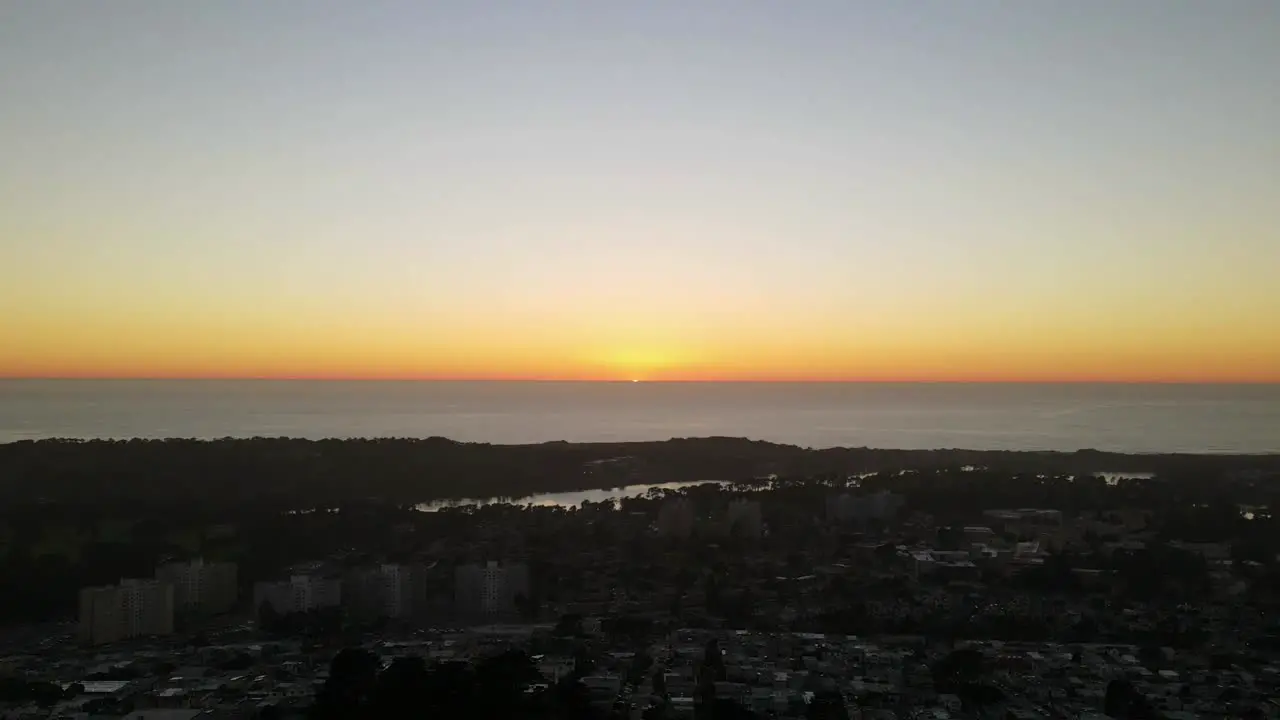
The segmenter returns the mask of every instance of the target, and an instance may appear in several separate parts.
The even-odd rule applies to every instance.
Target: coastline
[[[1049,475],[1088,475],[1100,473],[1149,473],[1160,478],[1264,479],[1280,473],[1280,454],[1131,454],[1081,450],[1073,452],[946,449],[906,450],[859,448],[814,449],[739,438],[715,437],[674,439],[662,442],[592,443],[554,442],[524,445],[467,444],[437,437],[422,439],[376,439],[310,440],[275,438],[204,440],[42,440],[0,444],[0,500],[16,503],[110,501],[164,504],[195,502],[219,505],[240,501],[297,507],[301,497],[320,502],[343,502],[374,498],[407,503],[473,497],[521,497],[543,493],[619,488],[633,484],[699,481],[743,481],[767,476],[805,477],[905,470],[929,471],[970,466],[1008,474]]]

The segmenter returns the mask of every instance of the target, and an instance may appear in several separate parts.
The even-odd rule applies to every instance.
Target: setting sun
[[[681,354],[668,350],[662,351],[629,348],[603,353],[597,359],[600,374],[606,379],[624,379],[633,382],[662,379],[674,373],[678,374],[688,370],[691,363],[691,357],[687,354]]]

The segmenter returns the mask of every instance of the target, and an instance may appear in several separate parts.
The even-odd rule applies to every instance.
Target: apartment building
[[[343,602],[353,617],[368,619],[379,617],[410,619],[418,615],[426,606],[427,576],[426,566],[419,564],[384,564],[359,568],[348,573],[344,579],[344,591]]]
[[[254,608],[259,608],[265,602],[278,614],[287,614],[340,606],[342,597],[342,579],[323,574],[310,573],[292,575],[287,580],[260,582],[256,583],[254,589]]]
[[[118,585],[83,588],[79,599],[80,639],[87,644],[98,645],[134,637],[172,634],[174,615],[174,589],[171,584],[153,579],[122,579]]]
[[[234,608],[238,595],[238,579],[237,566],[233,563],[209,563],[200,558],[186,562],[173,562],[162,565],[156,569],[156,579],[173,584],[175,609],[180,613],[204,615],[216,615],[228,612]]]
[[[485,565],[472,564],[458,567],[455,572],[455,601],[458,611],[467,614],[496,615],[516,611],[515,598],[520,595],[528,595],[529,583],[527,566],[523,564],[505,564],[489,560]]]

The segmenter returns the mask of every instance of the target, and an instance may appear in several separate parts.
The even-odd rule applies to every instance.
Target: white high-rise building
[[[305,612],[318,609],[339,606],[341,601],[341,582],[339,578],[310,574],[290,576],[294,612]]]
[[[490,561],[483,565],[474,565],[459,566],[455,572],[455,601],[458,609],[461,613],[492,615],[512,612],[516,609],[515,598],[519,595],[528,595],[528,575],[527,566],[523,564],[501,564],[495,561]]]
[[[416,611],[425,603],[426,587],[426,568],[416,564],[382,564],[378,570],[382,581],[381,602],[383,615],[392,618],[405,619],[413,617]]]
[[[128,613],[129,633],[131,637],[151,635],[165,635],[173,633],[174,608],[174,588],[168,583],[151,579],[128,579],[120,581],[120,586],[125,594],[125,603]]]
[[[426,567],[420,564],[384,564],[359,568],[348,573],[344,578],[343,603],[353,617],[368,619],[379,617],[410,619],[418,615],[426,606]]]
[[[254,608],[259,608],[265,602],[277,613],[282,615],[339,606],[342,598],[342,579],[318,574],[295,574],[286,580],[271,582],[257,582],[254,587]]]
[[[118,641],[128,636],[123,593],[118,586],[101,586],[82,588],[79,595],[79,637],[82,643],[90,645],[99,645]]]
[[[259,581],[254,584],[253,593],[253,605],[255,613],[259,613],[264,604],[270,607],[276,614],[285,615],[294,612],[294,598],[292,584],[287,580],[282,581]]]
[[[234,563],[206,563],[202,558],[191,561],[168,563],[157,568],[156,578],[173,584],[175,607],[181,612],[215,615],[230,611],[234,606],[238,596],[237,567]]]
[[[80,637],[85,643],[97,645],[134,637],[172,634],[174,613],[174,587],[167,583],[150,579],[122,579],[118,585],[85,588],[80,591]]]

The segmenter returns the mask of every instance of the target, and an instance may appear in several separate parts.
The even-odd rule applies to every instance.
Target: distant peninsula
[[[293,507],[371,499],[402,503],[471,498],[523,497],[536,493],[612,488],[631,484],[700,481],[741,481],[768,476],[806,476],[974,466],[1010,473],[1046,474],[1149,473],[1157,476],[1210,477],[1255,473],[1264,476],[1280,472],[1280,455],[1126,454],[1093,451],[1055,452],[846,448],[816,449],[729,437],[684,438],[658,442],[585,443],[554,442],[524,445],[465,443],[435,437],[423,439],[406,438],[309,440],[288,438],[124,440],[51,439],[0,444],[0,500],[10,506],[38,504],[116,504],[155,508],[198,505],[208,511],[231,506]]]

